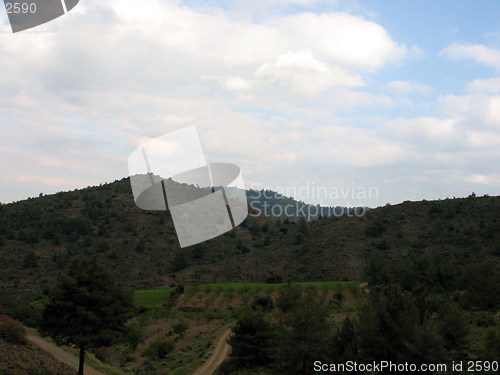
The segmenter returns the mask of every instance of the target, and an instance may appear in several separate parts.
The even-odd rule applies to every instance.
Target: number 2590
[[[36,13],[36,3],[5,3],[7,13],[12,14],[19,14]]]

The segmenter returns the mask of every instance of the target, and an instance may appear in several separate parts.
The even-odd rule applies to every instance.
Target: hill
[[[250,207],[260,214],[279,218],[283,220],[294,221],[304,218],[308,221],[316,220],[320,218],[337,217],[346,214],[360,213],[371,209],[367,207],[361,207],[325,206],[306,204],[306,203],[270,190],[247,190],[247,200]]]
[[[416,254],[457,255],[498,267],[500,244],[497,231],[500,214],[500,197],[474,197],[436,201],[409,202],[374,209],[361,216],[351,214],[338,217],[322,218],[308,224],[304,221],[292,222],[265,216],[257,216],[255,211],[236,229],[209,241],[183,249],[179,248],[169,211],[145,211],[135,207],[128,178],[109,184],[34,198],[0,206],[0,288],[4,291],[0,297],[0,308],[20,318],[30,316],[44,298],[44,293],[59,272],[68,270],[83,254],[95,255],[113,268],[122,284],[134,289],[149,289],[175,284],[187,284],[233,282],[325,281],[332,280],[367,280],[370,262],[378,258],[394,262]]]

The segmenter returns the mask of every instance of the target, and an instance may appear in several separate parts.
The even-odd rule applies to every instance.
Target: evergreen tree
[[[364,360],[385,360],[389,359],[403,362],[411,358],[412,347],[414,343],[416,327],[419,321],[419,314],[413,298],[407,293],[403,292],[401,288],[397,285],[389,285],[385,291],[374,294],[369,303],[362,310],[359,317],[357,330],[359,343],[359,350],[360,354]]]
[[[277,307],[285,313],[289,312],[293,308],[298,304],[300,299],[302,295],[302,291],[300,287],[295,284],[289,283],[281,289],[279,297],[276,302]]]
[[[335,335],[333,343],[333,353],[335,353],[337,362],[340,362],[349,360],[353,360],[357,354],[357,342],[353,323],[348,317],[343,321],[342,325]]]
[[[41,332],[50,336],[61,344],[74,344],[80,349],[80,359],[78,375],[83,375],[85,353],[88,348],[98,346],[111,344],[119,338],[119,334],[126,332],[125,324],[128,319],[133,308],[132,294],[121,288],[115,281],[110,271],[94,258],[85,258],[67,275],[61,275],[56,286],[49,294],[50,299],[43,312],[43,318],[41,324]]]
[[[272,362],[273,342],[275,334],[273,327],[262,311],[245,310],[239,315],[237,323],[233,331],[233,335],[230,340],[232,349],[231,360],[237,368],[244,367],[248,368],[266,365]]]
[[[170,271],[175,273],[176,272],[181,270],[189,266],[189,265],[185,252],[182,250],[177,250],[174,255],[170,268]]]
[[[285,317],[278,336],[278,344],[277,363],[282,373],[297,374],[308,374],[313,373],[313,361],[318,360],[328,360],[328,344],[331,339],[331,326],[328,320],[328,313],[326,308],[321,304],[316,290],[312,288],[307,288],[300,299],[291,307]]]

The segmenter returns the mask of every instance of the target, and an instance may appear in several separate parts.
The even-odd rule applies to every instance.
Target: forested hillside
[[[435,276],[452,283],[457,264],[464,263],[469,267],[498,267],[500,244],[498,233],[500,214],[500,197],[474,197],[426,202],[406,202],[398,205],[381,207],[367,212],[364,216],[348,215],[321,219],[308,223],[303,220],[296,222],[263,216],[255,217],[255,210],[240,227],[212,240],[184,249],[179,248],[169,212],[140,210],[135,206],[127,178],[110,184],[35,198],[0,206],[0,284],[3,291],[0,302],[3,309],[21,316],[29,313],[30,306],[25,301],[38,301],[44,298],[44,292],[60,271],[68,271],[81,255],[95,255],[114,270],[122,284],[135,289],[144,289],[173,284],[188,284],[239,281],[253,282],[282,281],[365,280],[369,278],[382,279],[393,270],[402,270],[400,262],[423,263],[421,271],[415,273],[399,271],[409,287],[425,275],[429,281]]]

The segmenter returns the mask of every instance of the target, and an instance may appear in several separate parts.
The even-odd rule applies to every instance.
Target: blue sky
[[[12,35],[3,6],[0,10],[3,26],[0,31],[0,133],[0,202],[5,202],[112,181],[128,175],[127,157],[143,141],[189,125],[196,125],[208,160],[239,164],[248,187],[277,189],[292,194],[302,187],[300,199],[313,203],[375,206],[407,200],[435,199],[476,194],[499,195],[500,187],[500,1],[400,1],[294,0],[217,1],[131,0],[85,0],[66,15],[34,29]],[[338,190],[377,188],[378,196],[341,198],[332,196],[318,200],[315,188]]]

